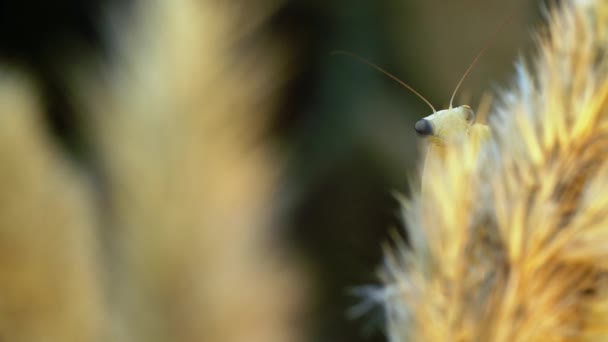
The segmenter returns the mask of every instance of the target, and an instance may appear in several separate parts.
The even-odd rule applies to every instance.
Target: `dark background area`
[[[540,22],[540,3],[535,1],[427,0],[354,0],[350,1],[290,0],[285,2],[264,28],[289,48],[294,68],[284,89],[280,110],[276,113],[271,130],[272,139],[288,161],[278,196],[287,223],[285,233],[293,250],[302,257],[313,278],[313,291],[307,316],[313,341],[383,341],[381,310],[374,310],[359,319],[348,318],[347,311],[360,301],[350,290],[358,286],[378,283],[375,271],[381,263],[381,245],[388,240],[388,230],[400,226],[399,207],[390,192],[408,193],[408,180],[415,174],[420,142],[413,130],[414,121],[432,112],[421,100],[378,72],[345,56],[330,56],[330,51],[337,49],[353,51],[387,69],[422,93],[438,108],[445,107],[458,80],[478,52],[490,42],[490,46],[463,86],[458,104],[470,104],[474,109],[482,94],[507,85],[517,53],[530,55],[531,33]],[[104,10],[110,6],[130,7],[130,1],[70,0],[43,1],[25,0],[0,0],[0,61],[30,70],[41,83],[49,128],[74,159],[86,164],[86,146],[62,70],[76,59],[92,53],[103,57],[110,53],[104,34]],[[490,36],[508,16],[511,20],[496,36]]]

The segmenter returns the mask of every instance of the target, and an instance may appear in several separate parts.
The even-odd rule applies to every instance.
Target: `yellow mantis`
[[[475,122],[476,116],[473,110],[468,105],[464,105],[454,108],[453,103],[456,94],[463,82],[487,47],[487,44],[477,55],[465,72],[454,89],[449,104],[449,108],[444,110],[436,111],[429,101],[416,92],[413,92],[424,100],[433,110],[432,114],[416,122],[415,127],[416,132],[421,136],[426,138],[430,143],[427,159],[436,155],[440,157],[444,155],[446,146],[457,141],[465,141],[465,143],[473,144],[476,150],[484,142],[489,139],[491,134],[488,126],[480,123]],[[408,85],[407,89],[413,90]]]
[[[459,81],[452,95],[448,109],[437,111],[432,104],[412,87],[402,81],[384,69],[369,61],[355,54],[345,51],[334,51],[333,54],[342,54],[350,56],[371,67],[377,70],[400,84],[423,100],[434,112],[415,123],[415,131],[429,142],[429,147],[426,158],[443,158],[446,148],[455,143],[463,141],[472,144],[476,149],[489,139],[491,134],[488,126],[480,123],[475,122],[476,116],[471,107],[464,105],[454,108],[452,104],[458,90],[464,80],[487,47],[478,52],[478,54]]]
[[[477,54],[476,56],[460,79],[453,92],[450,100],[448,109],[437,111],[429,101],[412,87],[407,84],[381,67],[355,54],[347,51],[335,51],[331,54],[343,54],[352,57],[384,74],[404,87],[419,97],[432,109],[433,113],[416,122],[415,127],[415,131],[429,143],[425,164],[431,158],[438,158],[443,159],[447,148],[457,142],[471,144],[476,152],[491,136],[490,127],[484,124],[475,122],[476,118],[475,113],[470,106],[464,105],[454,108],[453,105],[454,98],[463,82],[479,59],[490,45],[490,40]],[[492,33],[492,37],[496,35],[510,20],[512,16],[508,16],[502,24]]]

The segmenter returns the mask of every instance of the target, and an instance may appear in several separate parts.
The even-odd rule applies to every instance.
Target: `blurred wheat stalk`
[[[0,339],[8,341],[286,341],[295,340],[293,314],[299,291],[289,262],[280,259],[272,240],[273,236],[270,204],[277,162],[261,136],[284,70],[280,52],[270,40],[258,39],[243,48],[239,44],[261,24],[273,8],[271,4],[202,0],[154,0],[138,2],[136,19],[127,27],[119,26],[113,38],[117,44],[115,62],[99,73],[80,74],[77,96],[83,108],[102,177],[95,184],[89,175],[65,158],[44,129],[34,87],[25,77],[8,72],[0,74],[0,239]],[[102,236],[110,241],[105,246],[99,242]]]
[[[608,2],[604,0],[591,1],[569,0],[549,11],[549,25],[538,37],[538,49],[531,68],[521,61],[517,66],[517,75],[512,89],[502,94],[502,104],[491,115],[492,141],[477,155],[472,146],[456,146],[445,160],[427,164],[425,176],[432,180],[424,197],[417,195],[403,203],[411,246],[401,245],[387,254],[384,276],[386,287],[382,292],[388,319],[388,334],[391,341],[599,341],[608,340],[608,188],[608,56]]]

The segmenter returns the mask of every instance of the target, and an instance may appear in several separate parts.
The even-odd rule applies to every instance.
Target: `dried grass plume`
[[[244,2],[193,0],[152,0],[135,2],[134,18],[124,21],[116,20],[110,37],[115,45],[110,62],[85,64],[74,75],[74,98],[78,103],[89,139],[91,168],[71,163],[47,132],[35,96],[35,87],[7,73],[0,73],[0,276],[0,339],[13,342],[154,341],[281,342],[298,340],[294,314],[300,292],[293,265],[277,247],[271,203],[279,161],[262,136],[285,73],[284,56],[273,41],[259,29],[276,5],[265,1]]]
[[[383,297],[388,319],[387,329],[390,341],[596,341],[608,339],[608,286],[606,275],[608,267],[608,123],[608,1],[565,1],[548,12],[548,28],[539,32],[537,50],[531,64],[519,61],[514,86],[500,96],[503,102],[489,115],[493,138],[477,154],[474,147],[465,145],[453,148],[444,161],[439,160],[426,166],[425,177],[431,178],[424,196],[416,195],[404,202],[404,214],[408,228],[409,246],[402,244],[386,255]]]

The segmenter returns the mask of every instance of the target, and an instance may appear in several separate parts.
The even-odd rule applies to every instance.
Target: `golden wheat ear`
[[[530,67],[518,63],[515,84],[499,98],[499,104],[490,115],[491,136],[486,130],[472,127],[469,133],[473,142],[460,144],[449,150],[439,162],[427,163],[424,176],[430,178],[423,196],[416,194],[404,206],[411,247],[399,247],[385,256],[390,263],[384,274],[388,336],[391,342],[412,341],[608,341],[608,248],[608,158],[608,58],[605,52],[608,45],[608,1],[563,1],[550,10],[548,28],[537,41],[538,51]]]

